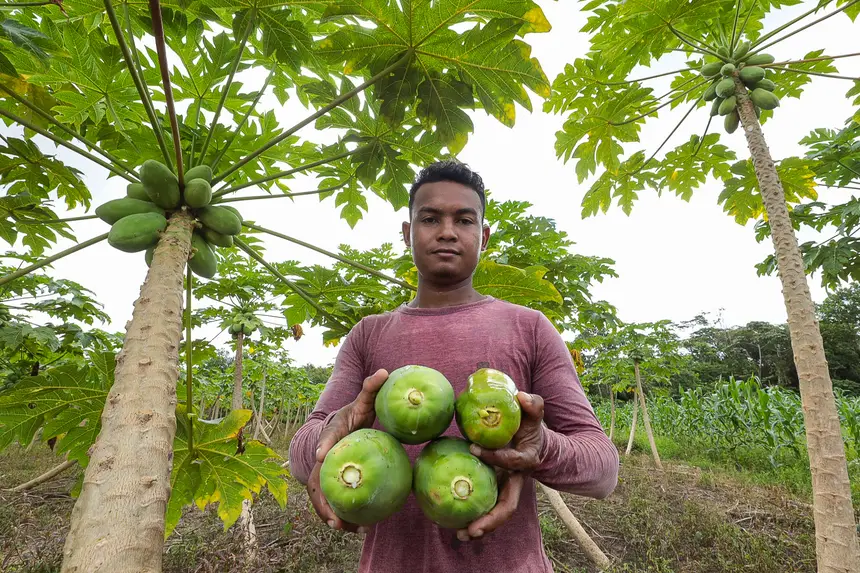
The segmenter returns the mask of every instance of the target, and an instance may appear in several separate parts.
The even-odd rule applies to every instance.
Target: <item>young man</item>
[[[306,485],[312,503],[320,518],[333,528],[366,533],[358,573],[403,573],[503,571],[513,573],[547,573],[553,570],[543,548],[537,512],[535,479],[557,490],[603,499],[617,486],[619,454],[602,429],[582,389],[566,345],[548,319],[538,311],[479,294],[472,286],[472,276],[491,233],[484,221],[485,199],[482,179],[462,164],[442,161],[423,169],[410,191],[409,222],[403,224],[403,235],[419,273],[418,293],[410,303],[392,311],[364,318],[351,330],[339,352],[332,375],[311,415],[292,440],[289,458],[292,475]],[[409,363],[427,366],[443,372],[459,395],[469,375],[483,365],[503,371],[514,379],[523,413],[521,428],[507,447],[483,451],[473,444],[473,453],[500,470],[500,495],[494,509],[460,531],[440,528],[424,516],[411,494],[402,510],[383,521],[361,529],[339,519],[328,505],[320,489],[319,470],[326,453],[337,441],[359,428],[372,427],[382,429],[374,414],[374,398],[390,372]],[[404,445],[413,463],[423,445]],[[462,437],[454,421],[444,435]]]

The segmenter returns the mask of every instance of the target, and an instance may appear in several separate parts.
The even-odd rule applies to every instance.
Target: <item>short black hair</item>
[[[481,204],[481,218],[483,219],[486,206],[485,190],[483,180],[479,174],[471,170],[468,165],[454,160],[442,160],[424,167],[419,173],[410,189],[409,196],[409,212],[411,216],[415,195],[417,191],[423,184],[444,181],[455,182],[471,188],[478,194]]]

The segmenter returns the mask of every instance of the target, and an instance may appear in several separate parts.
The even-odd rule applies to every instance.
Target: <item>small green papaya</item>
[[[732,54],[732,59],[737,60],[741,59],[749,52],[751,45],[749,41],[745,41],[739,43],[735,49]]]
[[[217,259],[215,254],[209,245],[198,232],[194,232],[191,240],[192,254],[188,261],[189,266],[192,272],[204,278],[210,279],[214,277],[217,271]]]
[[[167,220],[162,214],[149,212],[129,215],[113,224],[108,236],[108,243],[115,248],[124,252],[139,252],[157,244],[161,233],[167,226]]]
[[[736,109],[737,105],[737,98],[734,94],[724,100],[719,107],[718,111],[719,115],[725,116]]]
[[[755,105],[765,110],[772,110],[779,106],[779,98],[771,92],[761,88],[755,88],[750,94],[750,98]]]
[[[153,203],[128,197],[107,201],[96,208],[95,213],[100,219],[109,224],[112,225],[124,217],[134,214],[141,213],[158,213],[164,215],[165,211]]]
[[[142,183],[131,183],[127,185],[127,197],[143,201],[152,202],[149,196],[146,192]]]
[[[244,220],[239,210],[234,207],[227,205],[220,205],[218,206],[233,212],[239,219],[241,224]]]
[[[185,204],[192,208],[200,208],[208,205],[211,200],[212,194],[211,184],[203,178],[196,178],[187,181],[184,190],[184,196]]]
[[[724,127],[728,134],[733,133],[738,128],[740,120],[739,115],[737,110],[732,111],[732,112],[725,116],[724,123]]]
[[[720,72],[722,76],[727,78],[731,77],[735,71],[735,67],[732,63],[728,63],[721,67],[721,72]]]
[[[716,88],[716,92],[719,97],[723,98],[727,98],[735,92],[735,88],[734,79],[730,77],[722,79],[717,85]]]
[[[725,46],[721,46],[717,48],[717,52],[722,58],[727,59],[731,56],[730,55],[728,47]]]
[[[513,380],[504,372],[489,368],[480,368],[468,377],[466,387],[459,395],[455,403],[455,418],[457,425],[464,437],[480,446],[492,449],[500,448],[508,443],[519,428],[521,420],[521,407],[517,398],[518,390]]]
[[[717,82],[712,82],[706,89],[703,95],[703,101],[711,101],[717,97],[716,92],[716,88]]]
[[[200,209],[198,216],[199,221],[205,226],[219,233],[227,235],[236,235],[240,233],[242,224],[240,220],[231,210],[220,206],[208,205]]]
[[[773,63],[775,60],[774,56],[767,54],[755,54],[745,58],[745,62],[746,66],[756,66],[768,64]]]
[[[147,267],[150,267],[153,259],[154,254],[155,246],[150,246],[152,247],[147,248],[145,252],[145,260]]]
[[[756,66],[747,66],[740,70],[739,77],[748,88],[761,80],[765,78],[765,71],[763,68]]]
[[[718,98],[713,101],[712,106],[710,112],[710,116],[714,118],[717,114],[718,116],[718,111],[720,106],[724,100],[723,98]]]
[[[374,406],[377,418],[386,431],[403,443],[415,445],[435,439],[447,429],[454,417],[455,403],[456,398],[452,385],[442,373],[434,369],[420,365],[405,365],[392,371],[376,395]]]
[[[197,178],[200,178],[211,184],[213,173],[211,167],[207,165],[199,165],[187,170],[184,174],[184,179],[186,182]]]
[[[723,65],[723,62],[719,61],[706,64],[699,70],[702,76],[709,79],[718,76]]]
[[[225,235],[217,232],[207,227],[203,227],[200,231],[203,237],[210,245],[228,248],[233,246],[233,237],[230,235]]]
[[[249,336],[252,334],[253,330],[249,325],[245,324],[242,327],[242,331],[244,336]]]
[[[763,79],[758,81],[755,85],[751,86],[753,90],[758,88],[773,92],[776,86],[774,82],[768,79]]]
[[[181,196],[178,179],[174,173],[169,170],[167,166],[160,162],[151,159],[145,161],[140,168],[140,178],[146,192],[153,203],[165,209],[173,209],[179,206]]]

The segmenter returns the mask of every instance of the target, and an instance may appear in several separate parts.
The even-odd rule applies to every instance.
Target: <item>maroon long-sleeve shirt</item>
[[[512,518],[494,531],[472,541],[459,542],[455,530],[441,528],[424,516],[411,493],[403,509],[373,526],[365,538],[358,573],[409,573],[493,571],[516,573],[545,573],[554,571],[543,549],[537,510],[535,479],[556,490],[597,498],[607,497],[616,487],[619,461],[617,450],[608,439],[582,389],[569,352],[562,338],[542,312],[489,297],[476,302],[434,309],[405,307],[362,319],[346,337],[336,359],[333,372],[313,412],[294,436],[290,449],[291,475],[305,484],[315,462],[315,452],[320,431],[335,412],[358,396],[364,379],[382,367],[389,372],[404,365],[419,364],[439,370],[449,379],[457,395],[465,388],[467,378],[483,362],[510,375],[520,390],[540,395],[544,401],[544,439],[538,468],[526,482],[516,511]],[[424,445],[404,446],[413,462]],[[445,435],[463,437],[453,420]],[[374,427],[382,429],[377,419]]]

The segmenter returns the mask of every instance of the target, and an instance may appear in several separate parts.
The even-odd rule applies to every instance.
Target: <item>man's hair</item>
[[[436,162],[427,166],[420,171],[410,189],[409,198],[409,212],[411,216],[415,195],[417,191],[423,184],[444,181],[459,183],[472,189],[478,194],[481,204],[481,218],[483,219],[486,203],[484,184],[479,174],[471,170],[468,165],[454,160],[445,160]]]

